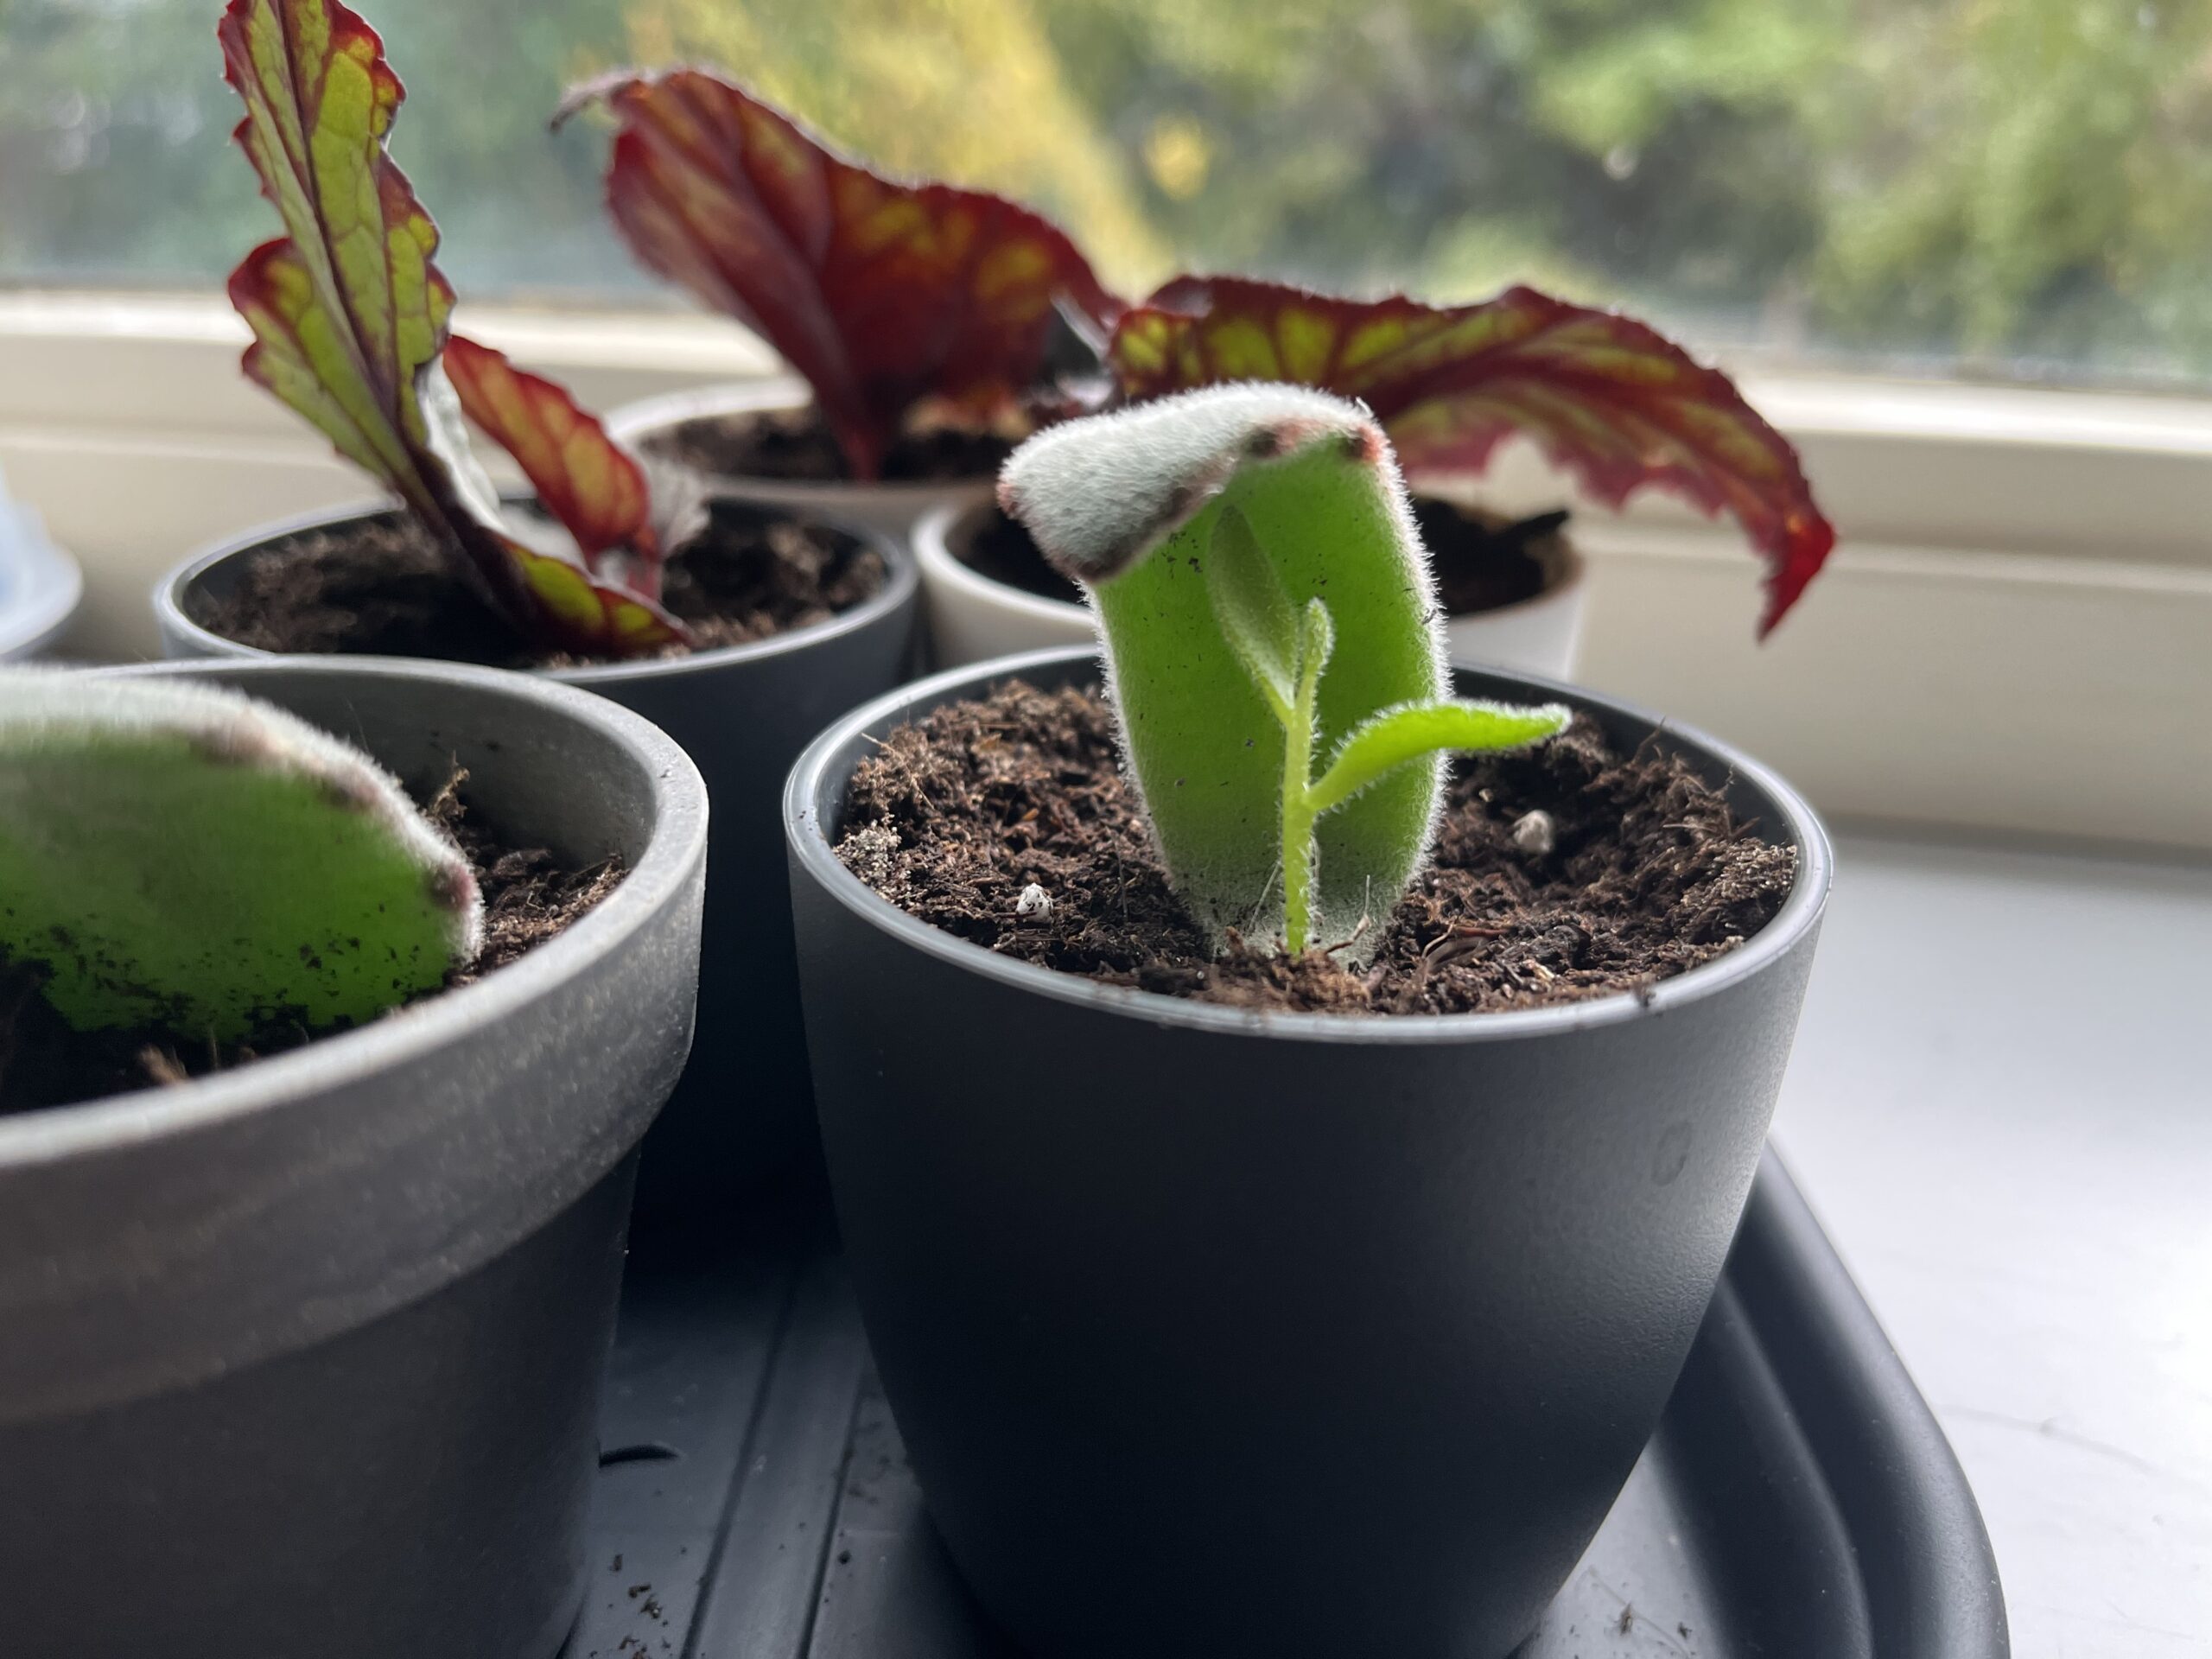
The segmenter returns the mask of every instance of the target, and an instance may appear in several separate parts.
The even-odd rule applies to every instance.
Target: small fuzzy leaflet
[[[1402,766],[1438,752],[1483,753],[1516,747],[1554,736],[1567,726],[1572,712],[1559,703],[1525,707],[1457,700],[1407,705],[1377,713],[1349,734],[1313,787],[1311,803],[1316,813],[1332,810]]]
[[[1731,380],[1638,321],[1516,287],[1477,305],[1436,308],[1402,296],[1361,302],[1247,279],[1179,277],[1122,315],[1109,352],[1122,391],[1139,399],[1221,381],[1281,379],[1362,399],[1387,431],[1409,476],[1478,473],[1503,438],[1524,433],[1599,499],[1615,507],[1647,486],[1680,495],[1709,513],[1731,512],[1767,563],[1767,597],[1759,632],[1770,632],[1821,569],[1835,541],[1789,442],[1751,410]]]
[[[684,629],[643,595],[601,586],[584,560],[532,550],[510,532],[457,425],[441,365],[454,294],[435,263],[439,232],[385,145],[404,93],[372,28],[337,0],[230,0],[218,29],[226,75],[247,111],[234,135],[283,219],[288,235],[254,250],[231,276],[228,293],[256,336],[242,360],[245,372],[309,421],[346,456],[392,490],[531,639],[553,648],[598,655],[633,655],[683,639]],[[607,504],[587,493],[594,511],[584,518],[597,524]]]
[[[856,479],[877,476],[887,448],[917,410],[982,426],[1018,416],[1043,378],[1056,301],[1065,301],[1104,332],[1122,308],[1067,237],[1043,217],[995,195],[937,183],[896,182],[837,153],[779,111],[704,70],[683,69],[651,76],[623,72],[576,89],[566,110],[602,100],[618,122],[606,183],[610,213],[642,263],[760,334],[808,380]]]

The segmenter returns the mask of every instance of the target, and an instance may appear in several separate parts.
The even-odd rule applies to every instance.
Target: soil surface
[[[1547,557],[1555,569],[1565,556],[1557,543],[1569,514],[1560,510],[1516,521],[1473,507],[1417,495],[1413,501],[1415,521],[1430,555],[1440,599],[1447,615],[1469,615],[1535,599],[1547,585]]]
[[[251,556],[235,588],[219,596],[201,592],[192,607],[193,620],[226,639],[276,652],[417,656],[512,668],[570,666],[586,659],[535,650],[518,636],[461,575],[442,549],[414,521],[404,518],[311,532]],[[827,528],[758,517],[723,506],[715,510],[709,527],[665,566],[663,603],[698,633],[701,649],[749,643],[825,620],[874,595],[887,575],[881,557],[873,549]]]
[[[953,551],[961,563],[983,576],[1040,597],[1077,604],[1084,603],[1079,586],[1047,563],[1025,527],[998,509],[993,508],[982,515],[975,533],[954,543]]]
[[[1545,587],[1547,556],[1555,561],[1562,556],[1556,544],[1568,514],[1559,511],[1518,521],[1425,496],[1414,498],[1414,515],[1424,543],[1428,549],[1440,600],[1447,615],[1473,614],[1535,597]],[[1023,526],[995,510],[986,515],[975,534],[954,549],[962,563],[991,579],[1045,598],[1081,603],[1077,585],[1048,564]]]
[[[1114,747],[1109,711],[1094,690],[1039,691],[1014,681],[983,700],[946,706],[897,732],[855,772],[837,855],[876,891],[925,922],[1024,962],[1145,990],[1243,1007],[1365,1014],[1449,1014],[1532,1007],[1643,988],[1720,956],[1767,923],[1781,907],[1795,879],[1796,849],[1767,842],[1681,760],[1656,748],[1618,756],[1587,717],[1534,752],[1465,760],[1452,780],[1432,865],[1389,918],[1371,963],[1355,971],[1328,950],[1290,960],[1236,940],[1218,960],[1171,891]],[[1516,843],[1515,826],[1534,810],[1551,816],[1554,848],[1537,853]],[[1032,882],[1052,901],[1024,916],[1016,906]]]
[[[243,1042],[217,1046],[177,1042],[169,1031],[145,1028],[79,1033],[64,1026],[39,993],[40,974],[0,959],[0,1114],[84,1101],[225,1070],[307,1044],[315,1035],[296,1025],[271,1027]],[[624,873],[618,860],[572,870],[543,849],[513,846],[468,810],[461,772],[428,805],[427,813],[454,837],[476,872],[484,906],[482,948],[474,963],[448,976],[446,989],[469,983],[564,931],[619,886]]]
[[[639,446],[650,453],[710,474],[801,482],[851,482],[842,452],[819,413],[810,406],[801,410],[760,411],[691,419],[643,440]],[[899,436],[886,452],[879,481],[907,483],[990,480],[1015,446],[998,435],[943,429]]]

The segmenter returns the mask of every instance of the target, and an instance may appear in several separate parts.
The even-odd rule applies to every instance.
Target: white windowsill
[[[1649,496],[1621,518],[1592,509],[1576,521],[1592,567],[1592,607],[1581,677],[1740,742],[1791,775],[1827,810],[1859,816],[2212,849],[2212,404],[2190,400],[1791,375],[1753,368],[1742,376],[1747,392],[1797,443],[1843,542],[1829,569],[1769,645],[1753,646],[1757,567],[1733,530]],[[86,565],[88,596],[75,647],[99,655],[150,649],[145,594],[156,577],[194,549],[260,522],[364,498],[365,482],[236,370],[245,328],[218,296],[0,294],[0,468]],[[744,332],[712,317],[476,308],[463,312],[463,328],[568,382],[589,407],[772,371],[775,359]],[[1539,509],[1572,493],[1530,448],[1516,445],[1492,471],[1485,493],[1505,508]]]
[[[1949,1437],[1974,1488],[1998,1556],[2017,1654],[2038,1659],[2204,1659],[2212,1650],[2212,1325],[2204,1315],[2212,1273],[2212,1118],[2202,1110],[2202,1009],[2212,995],[2212,868],[2027,850],[1974,841],[1847,834],[1775,1127],[1777,1144]]]

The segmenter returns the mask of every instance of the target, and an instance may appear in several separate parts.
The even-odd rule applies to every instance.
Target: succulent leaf
[[[254,250],[231,276],[228,293],[256,337],[243,358],[244,371],[323,432],[338,450],[397,493],[529,638],[578,652],[623,656],[685,639],[684,627],[640,595],[599,585],[586,561],[531,548],[500,521],[496,495],[470,455],[441,366],[454,292],[435,263],[438,231],[386,149],[387,134],[404,94],[372,28],[338,0],[230,0],[218,29],[228,80],[247,109],[234,135],[283,218],[288,235]]]
[[[995,195],[934,182],[902,184],[839,154],[787,115],[714,73],[686,68],[652,76],[624,71],[575,89],[563,111],[602,100],[619,123],[606,181],[611,214],[643,264],[760,334],[808,380],[855,478],[876,477],[886,449],[918,405],[982,426],[1017,415],[1043,378],[1058,299],[1104,330],[1121,308],[1067,237],[1043,217]]]
[[[1425,563],[1390,448],[1363,411],[1338,397],[1281,385],[1211,388],[1047,429],[1018,450],[1001,475],[1001,500],[1058,565],[1085,585],[1102,629],[1124,746],[1172,878],[1195,916],[1211,930],[1264,934],[1282,928],[1282,806],[1287,730],[1226,639],[1203,574],[1219,520],[1233,509],[1243,517],[1277,582],[1301,616],[1320,600],[1327,613],[1300,658],[1335,647],[1314,697],[1313,746],[1327,754],[1372,715],[1400,705],[1442,700],[1449,689]],[[1434,755],[1402,766],[1315,825],[1316,928],[1342,938],[1363,915],[1386,915],[1423,857],[1441,783]]]
[[[469,864],[385,773],[352,747],[281,711],[223,689],[168,680],[95,679],[58,671],[0,671],[0,957],[42,970],[44,997],[79,1030],[149,1026],[185,1042],[238,1041],[274,1024],[314,1030],[361,1022],[444,982],[450,969],[475,957],[480,907]]]
[[[1245,278],[1178,277],[1121,317],[1108,353],[1123,392],[1138,398],[1232,380],[1273,380],[1314,386],[1363,401],[1391,439],[1406,472],[1415,479],[1480,472],[1502,439],[1524,433],[1599,499],[1617,507],[1645,486],[1676,493],[1708,513],[1731,512],[1768,564],[1762,636],[1781,620],[1827,560],[1836,533],[1817,508],[1793,446],[1751,409],[1731,380],[1639,321],[1516,287],[1479,304],[1436,308],[1400,296],[1364,302]]]

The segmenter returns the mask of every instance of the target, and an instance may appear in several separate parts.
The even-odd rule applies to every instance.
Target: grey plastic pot
[[[1125,1659],[1128,1655],[1500,1659],[1528,1633],[1593,1535],[1656,1423],[1711,1296],[1755,1171],[1798,1014],[1830,874],[1828,842],[1809,808],[1765,768],[1712,741],[1579,690],[1522,677],[1461,671],[1466,694],[1579,704],[1628,747],[1650,740],[1690,757],[1764,833],[1796,847],[1797,883],[1778,917],[1738,950],[1647,992],[1509,1014],[1395,1019],[1255,1014],[1117,988],[1012,961],[917,922],[866,888],[830,851],[851,770],[893,726],[1014,673],[1050,686],[1095,677],[1089,653],[1059,651],[950,672],[874,702],[832,727],[799,760],[785,797],[806,1017],[833,1192],[876,1363],[938,1529],[985,1605],[1040,1659]]]
[[[296,658],[122,670],[219,679],[355,740],[416,788],[441,781],[457,757],[490,818],[580,861],[620,851],[629,868],[622,885],[564,934],[473,984],[288,1054],[175,1087],[0,1118],[0,1647],[11,1654],[159,1659],[550,1659],[580,1606],[602,1366],[611,1337],[637,1144],[678,1076],[691,1030],[706,845],[706,796],[696,769],[662,732],[602,699],[521,676],[442,664]]]
[[[664,660],[545,671],[540,677],[587,689],[645,716],[677,740],[703,773],[714,807],[700,1003],[706,1010],[686,1077],[646,1144],[637,1205],[641,1226],[726,1221],[734,1191],[811,1168],[817,1159],[793,959],[779,809],[779,788],[797,755],[830,718],[906,679],[918,625],[918,583],[911,553],[882,534],[812,516],[874,545],[887,564],[888,580],[871,599],[827,622],[759,642]],[[392,512],[378,507],[321,514],[263,530],[208,550],[180,568],[155,591],[154,606],[165,649],[170,656],[265,657],[200,625],[200,601],[236,581],[248,556],[316,531]],[[766,504],[756,510],[780,517],[809,516]],[[723,501],[717,511],[752,511],[745,503]]]

